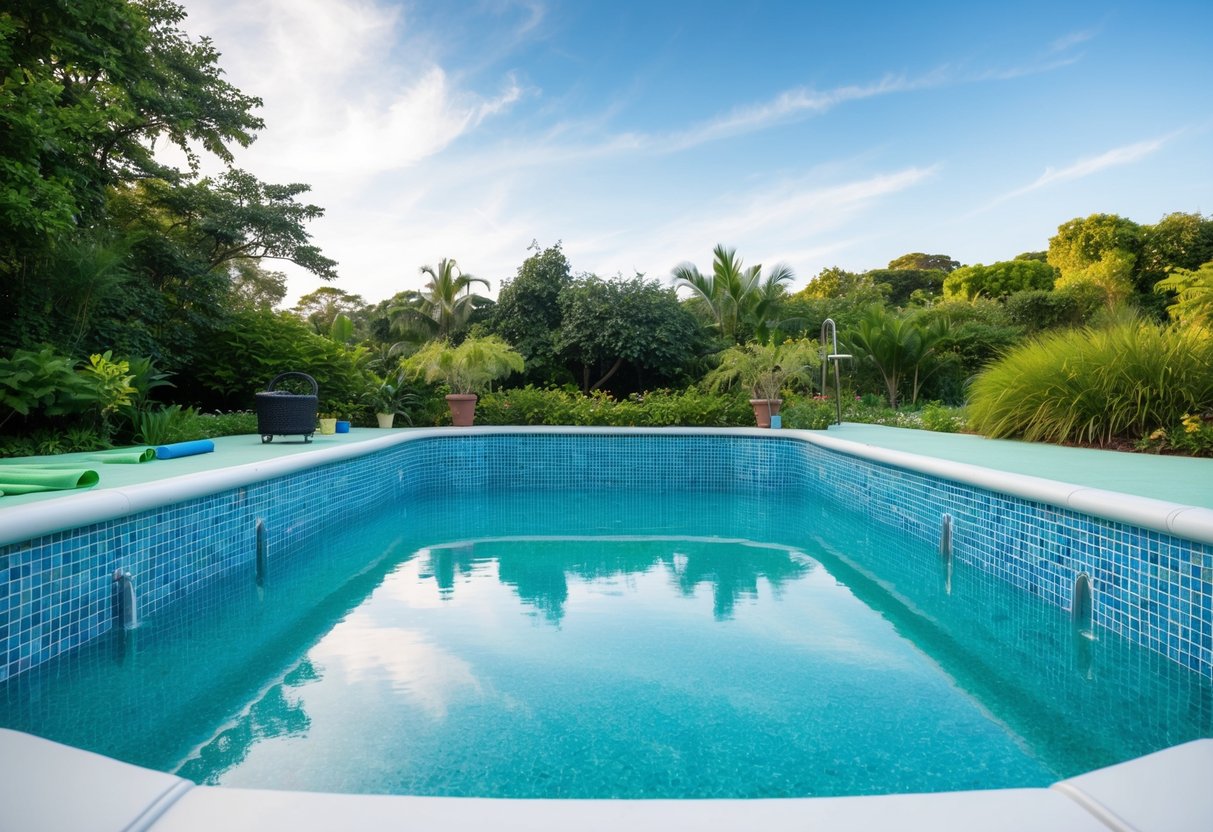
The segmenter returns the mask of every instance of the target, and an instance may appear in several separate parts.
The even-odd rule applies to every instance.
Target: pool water
[[[231,577],[124,635],[119,632],[12,680],[0,689],[0,724],[213,785],[322,791],[495,797],[730,798],[787,797],[1037,786],[1213,732],[1213,688],[1207,680],[1105,632],[1092,639],[1074,629],[1066,613],[958,562],[950,567],[934,550],[793,493],[587,493],[547,491],[419,499],[335,532],[321,545],[270,554],[268,578],[258,587],[251,573]]]

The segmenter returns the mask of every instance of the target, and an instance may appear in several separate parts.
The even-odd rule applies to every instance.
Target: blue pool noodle
[[[213,441],[205,439],[159,446],[155,449],[157,459],[169,459],[200,454],[213,452],[215,447]]]

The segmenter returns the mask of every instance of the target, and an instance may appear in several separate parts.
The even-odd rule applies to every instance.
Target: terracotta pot
[[[393,428],[394,414],[390,413],[377,413],[376,418],[378,423],[378,427],[382,429]]]
[[[782,403],[782,399],[751,399],[750,402],[754,410],[757,426],[760,428],[770,428],[771,421],[771,417],[779,412]]]
[[[476,394],[450,394],[445,397],[450,410],[453,426],[471,426],[474,420],[477,398]]]

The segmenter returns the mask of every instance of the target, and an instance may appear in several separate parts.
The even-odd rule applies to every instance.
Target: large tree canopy
[[[172,0],[10,0],[0,14],[0,348],[44,340],[74,354],[111,348],[153,355],[176,367],[191,364],[198,346],[244,298],[264,259],[289,260],[328,280],[335,276],[335,264],[312,245],[304,224],[324,213],[319,207],[300,202],[306,184],[272,185],[232,166],[234,148],[247,146],[264,123],[254,112],[261,102],[223,80],[216,50],[208,39],[192,40],[181,28],[185,10]],[[185,169],[171,167],[154,150],[168,142],[185,151]],[[228,167],[215,177],[198,176],[199,154],[206,152]],[[276,287],[261,280],[257,294],[282,296]]]
[[[972,300],[977,297],[1002,298],[1016,292],[1032,290],[1048,290],[1052,288],[1057,276],[1057,269],[1037,259],[1016,259],[1009,261],[996,262],[988,266],[979,263],[961,268],[948,275],[943,284],[945,297]]]
[[[920,271],[935,270],[950,273],[961,266],[960,262],[955,260],[944,254],[927,254],[920,252],[913,252],[901,256],[889,262],[888,269],[893,270],[916,270]]]
[[[170,0],[11,0],[0,18],[0,160],[5,185],[0,191],[0,254],[6,260],[43,249],[61,234],[86,226],[103,214],[107,187],[148,177],[179,177],[181,172],[165,167],[152,153],[157,139],[166,139],[184,150],[193,163],[196,145],[230,163],[232,143],[247,147],[264,122],[252,113],[261,100],[245,95],[222,79],[217,53],[207,38],[193,43],[179,27],[186,12]]]
[[[681,306],[674,291],[637,275],[631,279],[619,278],[607,281],[591,276],[579,279],[567,287],[560,296],[562,319],[557,341],[560,353],[579,367],[582,391],[587,393],[605,386],[626,364],[643,375],[643,381],[660,384],[674,381],[696,357],[699,327],[693,316]]]
[[[516,277],[503,283],[489,323],[490,330],[504,338],[516,348],[526,361],[525,380],[542,383],[551,380],[556,370],[555,342],[561,319],[559,295],[572,281],[569,263],[561,248],[561,242],[556,244],[527,258],[519,268]]]

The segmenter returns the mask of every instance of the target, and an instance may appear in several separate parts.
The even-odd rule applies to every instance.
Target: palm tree
[[[922,384],[941,366],[938,353],[941,342],[948,334],[948,322],[943,318],[927,324],[913,315],[900,316],[878,307],[871,307],[850,332],[847,339],[861,359],[869,361],[875,365],[886,386],[886,392],[890,407],[897,408],[902,399],[900,392],[909,381],[911,404],[916,403]]]
[[[784,284],[795,278],[791,268],[784,264],[778,264],[763,278],[761,264],[744,269],[734,250],[719,244],[714,248],[713,274],[704,276],[692,263],[679,264],[673,271],[674,286],[690,288],[692,295],[691,302],[708,316],[723,335],[737,343],[752,335],[765,342],[769,336],[769,320],[777,303],[784,293]]]
[[[459,271],[456,260],[443,258],[439,262],[437,269],[428,265],[420,267],[420,273],[430,277],[423,291],[411,290],[402,293],[403,302],[388,311],[394,328],[405,333],[417,333],[429,338],[444,339],[464,327],[475,308],[486,300],[481,296],[471,292],[471,284],[480,283],[487,289],[491,287],[488,281]]]

